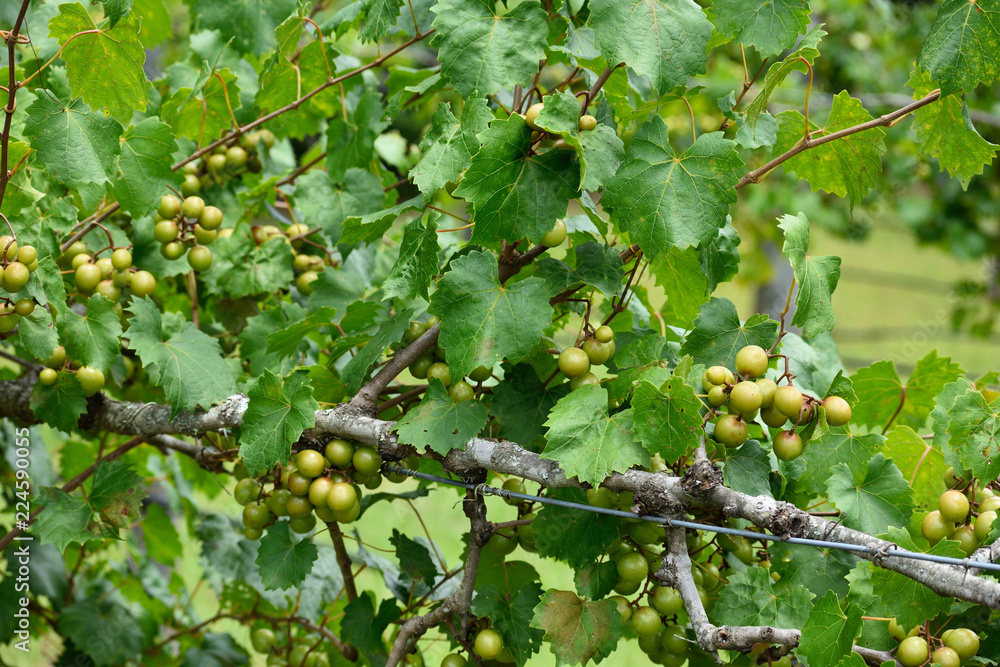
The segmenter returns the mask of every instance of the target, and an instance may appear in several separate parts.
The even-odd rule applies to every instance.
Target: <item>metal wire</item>
[[[863,553],[875,558],[896,557],[1000,572],[1000,563],[962,559],[910,551],[896,547],[883,548],[804,538],[778,536],[732,528],[649,515],[643,515],[621,510],[599,507],[552,498],[519,493],[482,484],[470,484],[384,463],[384,471],[472,490],[477,493],[534,502],[623,518],[637,519],[669,526],[739,536],[752,539],[835,549],[857,553]]]

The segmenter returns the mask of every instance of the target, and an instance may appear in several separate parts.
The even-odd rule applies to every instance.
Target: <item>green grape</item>
[[[287,503],[293,494],[286,488],[275,489],[267,499],[267,506],[275,516],[280,517],[288,516]]]
[[[950,539],[955,540],[959,542],[959,548],[968,556],[972,554],[978,547],[980,542],[975,533],[973,525],[961,525],[952,534]]]
[[[313,531],[317,522],[317,518],[314,514],[310,513],[303,516],[294,516],[290,518],[289,523],[290,530],[298,534],[306,534]]]
[[[425,373],[428,381],[434,378],[439,379],[446,388],[451,385],[450,369],[446,363],[438,362],[430,365]]]
[[[272,519],[272,515],[268,507],[262,502],[255,501],[245,505],[242,516],[244,525],[253,528],[261,528],[267,525]]]
[[[741,414],[746,415],[754,413],[760,409],[762,405],[762,400],[761,391],[755,383],[748,381],[743,381],[736,384],[732,389],[729,395],[729,400],[730,408]]]
[[[827,419],[827,423],[831,426],[841,426],[847,424],[850,420],[852,412],[849,404],[842,398],[838,396],[830,396],[823,400],[822,404]]]
[[[105,377],[102,371],[91,367],[83,366],[77,372],[77,379],[87,395],[91,395],[102,389],[105,383]]]
[[[503,490],[509,491],[521,494],[526,494],[526,488],[522,480],[514,478],[510,478],[503,483]],[[516,498],[509,498],[505,497],[504,500],[506,504],[514,506],[518,505],[521,501]]]
[[[970,510],[970,504],[966,496],[959,491],[955,490],[948,490],[939,497],[938,508],[942,516],[945,520],[957,523],[964,522]]]
[[[485,366],[479,366],[469,373],[469,378],[475,382],[478,383],[484,382],[490,379],[492,375],[492,368]]]
[[[335,512],[344,512],[349,510],[358,502],[359,498],[354,486],[345,482],[340,482],[332,485],[328,491],[327,502],[328,506]]]
[[[896,658],[906,667],[917,667],[926,661],[928,657],[928,646],[926,640],[921,637],[908,637],[901,642],[898,648]]]
[[[168,243],[177,239],[179,235],[179,228],[177,224],[171,220],[165,220],[155,224],[153,234],[156,241],[162,244]]]
[[[328,464],[321,453],[315,450],[310,449],[306,449],[299,452],[296,456],[296,465],[298,469],[304,476],[312,478],[319,477]]]
[[[592,365],[601,365],[607,362],[611,355],[611,348],[610,344],[601,342],[594,338],[589,338],[582,344],[582,349],[587,355]]]
[[[310,486],[308,494],[309,501],[316,507],[327,506],[329,493],[334,483],[329,477],[319,477],[314,480]]]
[[[274,632],[267,628],[256,628],[251,635],[251,643],[254,649],[261,653],[268,653],[276,646],[276,637]]]
[[[601,325],[595,331],[594,338],[603,343],[610,343],[614,338],[614,331],[609,326]]]
[[[775,391],[774,402],[773,407],[790,419],[797,420],[801,410],[803,398],[801,392],[793,386],[788,385],[778,387]]]
[[[510,554],[516,549],[518,542],[516,531],[509,527],[500,529],[493,534],[487,542],[486,546],[490,551],[499,556],[504,556]]]
[[[657,635],[661,629],[662,623],[659,613],[651,607],[646,606],[638,608],[634,611],[631,619],[631,625],[636,634],[642,637],[652,637]]]
[[[571,347],[563,350],[560,354],[558,360],[558,367],[567,377],[572,378],[582,375],[590,371],[591,362],[586,352],[579,348]]]
[[[688,642],[686,633],[684,629],[676,625],[668,625],[663,630],[660,641],[662,648],[666,651],[673,654],[683,654],[688,648]]]
[[[433,363],[434,365],[434,357],[430,354],[424,354],[417,358],[409,367],[410,372],[416,379],[426,379],[428,370]]]
[[[783,431],[775,436],[773,443],[773,450],[775,455],[782,461],[791,461],[800,456],[803,450],[803,444],[801,436],[790,430],[788,431]]]
[[[39,372],[39,382],[45,386],[53,386],[57,383],[58,375],[56,371],[50,368],[46,368]]]
[[[591,371],[584,374],[574,377],[570,381],[570,386],[571,390],[576,390],[584,386],[593,385],[600,386],[600,381]]]
[[[945,646],[937,649],[933,652],[931,658],[933,663],[937,663],[941,667],[960,667],[961,663],[961,659],[956,651],[949,647]]]
[[[494,630],[490,629],[484,629],[479,632],[475,639],[473,649],[477,655],[487,660],[495,659],[500,655],[504,647],[503,640],[500,634]]]
[[[978,653],[980,646],[980,639],[973,631],[967,628],[956,628],[951,631],[947,638],[941,637],[946,646],[954,650],[963,662],[972,658]]]
[[[683,607],[683,600],[677,590],[671,587],[655,586],[649,595],[649,604],[663,616],[671,616],[677,614]]]
[[[738,447],[744,443],[748,436],[748,428],[747,423],[741,420],[737,415],[728,414],[720,417],[716,423],[713,435],[716,440],[727,447],[733,448]]]
[[[764,349],[756,345],[749,345],[740,349],[737,353],[735,361],[736,370],[742,376],[748,378],[756,378],[761,376],[767,371],[768,363],[768,354]]]
[[[288,498],[286,505],[286,509],[290,517],[297,517],[305,516],[312,512],[313,506],[306,496],[293,495]]]
[[[631,582],[642,581],[649,575],[649,566],[646,560],[641,553],[635,552],[626,554],[616,562],[616,566],[619,577],[624,581]]]
[[[775,382],[768,378],[761,378],[754,381],[761,393],[761,409],[773,408],[774,396],[777,386]]]
[[[955,524],[944,519],[939,510],[934,510],[926,515],[922,521],[921,528],[922,535],[926,539],[933,545],[942,539],[949,537],[954,532]]]
[[[457,403],[463,402],[473,399],[475,396],[475,391],[473,387],[463,380],[460,380],[453,384],[449,392],[452,399]]]
[[[442,661],[440,667],[467,667],[468,661],[459,654],[454,653],[446,656]]]
[[[325,456],[333,467],[340,469],[346,469],[351,466],[355,450],[354,444],[341,439],[333,439],[328,442],[325,448]]]
[[[175,196],[171,194],[161,197],[158,212],[161,218],[166,219],[176,218],[181,209],[182,205],[180,200]]]
[[[238,482],[234,490],[234,498],[239,505],[246,506],[257,498],[261,490],[261,485],[254,479],[248,477]]]
[[[369,446],[361,446],[356,449],[352,459],[354,468],[361,473],[371,475],[377,473],[381,467],[382,461],[376,449]]]
[[[307,496],[313,478],[302,474],[299,470],[294,470],[290,475],[285,485],[293,495],[302,496]]]

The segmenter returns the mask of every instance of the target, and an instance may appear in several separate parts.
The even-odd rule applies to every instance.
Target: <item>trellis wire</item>
[[[641,515],[627,511],[598,507],[557,499],[519,493],[482,484],[472,484],[428,474],[393,465],[385,464],[382,469],[389,472],[454,486],[484,494],[535,502],[623,518],[636,519],[676,527],[739,536],[751,539],[818,547],[827,547],[851,552],[868,554],[874,558],[897,557],[965,567],[1000,572],[1000,563],[962,559],[910,551],[896,547],[881,548],[797,537],[783,537],[739,529],[649,515]]]

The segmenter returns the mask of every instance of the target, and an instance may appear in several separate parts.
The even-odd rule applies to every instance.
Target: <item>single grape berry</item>
[[[933,545],[945,538],[949,537],[954,532],[955,526],[954,522],[947,521],[938,510],[934,510],[926,515],[922,521],[921,528],[922,535],[926,539]]]
[[[729,395],[724,385],[716,385],[709,388],[707,397],[710,404],[714,407],[719,407],[725,404],[729,399]]]
[[[37,250],[32,246],[26,245],[18,248],[16,255],[16,260],[27,266],[37,262],[38,256]]]
[[[743,415],[749,415],[754,413],[760,409],[762,405],[762,399],[760,390],[756,384],[750,381],[743,381],[736,384],[732,389],[729,396],[730,408]]]
[[[58,379],[58,375],[56,371],[50,368],[44,368],[39,374],[39,380],[43,386],[51,386],[55,385]]]
[[[91,395],[102,389],[105,383],[105,377],[102,371],[88,366],[83,366],[77,372],[77,379],[87,395]]]
[[[755,383],[761,392],[761,409],[773,408],[774,397],[777,386],[774,381],[768,378],[760,378],[755,381]]]
[[[660,631],[662,624],[661,618],[658,612],[651,607],[645,606],[637,609],[633,614],[631,620],[631,625],[636,634],[642,637],[652,637],[657,635]]]
[[[181,193],[185,198],[199,194],[201,191],[201,181],[199,177],[191,174],[186,174],[180,188]]]
[[[768,354],[762,347],[755,345],[749,345],[740,349],[736,356],[735,363],[736,369],[739,374],[746,378],[756,378],[761,376],[766,372],[768,365]]]
[[[803,448],[803,443],[801,437],[793,431],[783,431],[774,437],[773,450],[777,458],[784,461],[791,461],[801,455]]]
[[[168,219],[175,218],[181,210],[181,201],[175,195],[170,194],[162,196],[158,212],[161,218]]]
[[[502,636],[494,630],[490,629],[484,629],[478,633],[474,642],[474,652],[483,659],[490,660],[494,659],[500,655],[504,648]]]
[[[32,314],[35,308],[35,301],[30,298],[20,298],[15,304],[14,310],[16,314],[22,317],[26,317]]]
[[[176,260],[183,256],[187,249],[185,245],[177,240],[161,245],[160,252],[163,257],[169,260]]]
[[[442,661],[440,667],[467,667],[468,661],[460,655],[456,653],[453,653],[446,656]]]
[[[358,472],[371,475],[379,471],[382,461],[377,451],[373,447],[367,446],[361,446],[356,449],[353,456],[353,466]]]
[[[616,564],[618,575],[623,581],[631,582],[642,581],[648,576],[649,570],[649,564],[640,552],[630,552],[621,557]]]
[[[963,523],[968,515],[970,508],[970,504],[966,496],[959,491],[955,490],[948,490],[939,497],[938,509],[945,520],[957,523]]]
[[[720,417],[715,426],[714,436],[717,441],[726,446],[732,448],[738,447],[746,441],[748,436],[748,425],[736,415],[728,414]]]
[[[3,289],[10,293],[15,293],[20,291],[27,283],[30,277],[30,272],[26,266],[20,262],[16,261],[11,261],[6,267],[3,272]]]
[[[156,283],[155,277],[147,271],[137,271],[131,275],[130,284],[130,288],[134,296],[140,297],[144,297],[152,294],[155,289]]]
[[[313,506],[306,496],[293,494],[288,499],[286,503],[286,508],[288,515],[293,517],[300,516],[305,516],[311,513],[313,509]]]
[[[959,548],[967,555],[971,555],[978,547],[980,542],[975,533],[974,525],[961,525],[953,532],[950,538],[951,539],[959,542]]]
[[[565,223],[561,220],[557,220],[553,228],[542,237],[540,244],[546,247],[551,248],[559,246],[565,241],[567,234],[567,229]]]
[[[198,196],[192,196],[184,199],[181,209],[185,217],[193,219],[199,219],[206,206],[204,200]]]
[[[187,260],[192,269],[198,272],[202,272],[211,267],[213,260],[213,255],[211,250],[205,246],[201,245],[195,245],[188,253]]]
[[[603,343],[594,338],[589,338],[583,343],[582,348],[587,354],[592,365],[602,365],[606,363],[610,357],[612,349],[610,343]]]
[[[351,466],[355,448],[351,443],[341,439],[333,439],[326,444],[325,451],[325,456],[333,467],[340,469],[345,469]]]
[[[975,656],[978,652],[980,647],[980,639],[973,631],[967,628],[956,628],[946,637],[941,637],[946,646],[954,650],[962,661],[968,660]]]
[[[131,267],[133,259],[131,254],[126,248],[118,248],[113,251],[111,258],[113,268],[119,271],[123,271]]]
[[[597,120],[594,116],[590,115],[584,115],[580,117],[578,126],[580,131],[591,131],[597,128]]]
[[[536,123],[538,117],[544,108],[544,104],[540,102],[529,107],[525,114],[525,120],[527,125],[533,130],[540,131],[541,129]]]
[[[932,662],[937,664],[941,667],[960,667],[961,663],[961,659],[955,650],[947,646],[943,646],[935,650],[931,656]]]
[[[296,464],[300,472],[305,476],[311,478],[315,478],[321,475],[326,465],[326,461],[321,453],[315,450],[310,449],[306,449],[299,452],[296,456]]]
[[[430,365],[427,370],[426,375],[428,381],[434,378],[439,379],[445,387],[450,387],[452,379],[450,375],[450,370],[447,364],[442,362],[437,362]]]
[[[205,206],[198,217],[198,222],[205,230],[215,230],[219,228],[223,221],[223,214],[221,210],[214,206]]]
[[[480,383],[489,380],[492,376],[492,368],[485,366],[479,366],[469,373],[469,378],[475,382]]]
[[[614,339],[614,332],[608,325],[600,325],[595,331],[594,336],[599,342],[608,343]]]
[[[828,396],[822,403],[828,424],[831,426],[841,426],[847,424],[850,420],[852,412],[850,406],[844,398],[837,396]]]
[[[470,384],[463,380],[460,380],[452,385],[449,392],[452,399],[457,403],[463,402],[473,399],[475,396],[475,390]]]
[[[590,360],[586,352],[579,348],[571,347],[563,350],[560,354],[558,360],[558,367],[567,377],[572,378],[582,375],[589,372],[591,364]]]
[[[153,234],[156,241],[163,243],[168,243],[175,240],[179,234],[179,229],[176,223],[171,220],[165,220],[155,224]]]
[[[590,372],[585,373],[585,374],[575,377],[570,380],[570,387],[572,391],[588,385],[599,385],[600,381],[594,373]]]
[[[257,499],[262,487],[255,479],[248,477],[238,482],[233,493],[234,498],[239,505],[245,506]]]
[[[928,657],[928,646],[926,640],[921,637],[907,637],[899,645],[896,657],[905,667],[917,667],[925,662]]]
[[[274,632],[267,628],[256,628],[251,635],[251,642],[255,650],[261,653],[270,653],[271,649],[276,645],[276,637]]]
[[[797,420],[801,411],[803,398],[801,392],[795,387],[791,385],[779,386],[775,391],[773,407],[790,419]]]

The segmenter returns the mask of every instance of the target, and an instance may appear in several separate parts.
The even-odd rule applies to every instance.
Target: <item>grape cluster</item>
[[[577,347],[570,347],[565,349],[559,354],[558,361],[559,370],[570,379],[570,387],[574,390],[586,385],[599,385],[599,379],[591,370],[592,365],[604,365],[613,357],[615,351],[614,332],[608,325],[601,325]]]
[[[186,164],[183,168],[184,180],[181,185],[181,192],[184,197],[191,197],[199,194],[213,184],[220,185],[224,178],[244,172],[258,173],[263,169],[257,149],[261,143],[268,149],[274,146],[275,136],[271,131],[266,129],[258,132],[251,132],[241,136],[239,145],[218,146],[200,160]]]
[[[213,259],[211,251],[207,246],[215,240],[219,234],[218,230],[223,221],[223,212],[215,206],[207,205],[201,197],[196,195],[187,196],[183,201],[173,195],[166,195],[161,198],[161,202],[157,212],[153,235],[161,245],[160,251],[162,256],[170,260],[176,260],[187,254],[188,263],[194,271],[203,272],[211,266]]]
[[[330,663],[326,653],[318,649],[313,649],[309,643],[291,641],[283,645],[274,631],[266,627],[260,627],[253,630],[251,634],[251,644],[256,651],[268,656],[266,663],[268,667],[328,667]]]
[[[106,248],[111,251],[110,257],[98,257],[104,250],[92,254],[86,242],[77,240],[64,252],[59,261],[62,265],[70,267],[78,296],[88,296],[96,293],[115,303],[116,312],[121,316],[123,312],[121,304],[122,289],[129,288],[132,294],[138,297],[145,297],[152,293],[156,286],[156,279],[150,272],[133,268],[133,256],[127,248]]]
[[[554,140],[551,145],[554,148],[564,150],[574,150],[574,147],[561,138],[555,138],[555,136],[548,133],[537,124],[538,117],[544,108],[544,103],[540,102],[530,106],[524,115],[525,122],[532,131],[532,143],[543,141]],[[582,132],[588,132],[596,129],[598,122],[594,116],[585,114],[581,116],[578,122],[578,129]]]
[[[895,657],[906,667],[918,667],[932,661],[941,667],[959,667],[978,654],[981,639],[969,628],[958,628],[946,630],[939,638],[920,636],[921,626],[917,626],[907,634],[893,618],[889,624],[889,634],[901,641]]]
[[[932,545],[945,538],[958,541],[961,549],[969,556],[976,550],[989,534],[1000,510],[1000,496],[995,495],[992,489],[988,487],[978,488],[955,477],[954,468],[949,468],[945,475],[945,480],[948,486],[956,486],[967,487],[964,493],[957,488],[952,488],[940,495],[937,509],[926,514],[921,525],[921,533]]]
[[[3,235],[0,239],[0,289],[12,295],[21,291],[29,281],[30,275],[38,266],[38,252],[31,244],[19,247],[13,236]],[[16,327],[20,317],[29,315],[34,311],[35,303],[31,298],[16,299],[0,295],[0,334],[12,331]]]
[[[306,224],[294,223],[286,227],[284,231],[274,225],[256,225],[252,227],[252,238],[257,245],[262,245],[273,239],[277,238],[291,245],[294,252],[293,269],[297,276],[295,284],[300,293],[305,296],[309,296],[313,291],[311,284],[326,267],[326,262],[323,257],[304,252],[304,236],[310,229]]]
[[[438,378],[448,390],[455,403],[474,399],[477,393],[477,387],[481,390],[482,383],[492,378],[492,368],[480,366],[471,371],[467,377],[460,378],[456,381],[452,378],[450,369],[446,362],[446,354],[444,349],[438,345],[416,359],[409,367],[409,371],[415,378],[428,380]],[[427,330],[440,322],[438,317],[432,316],[426,322],[412,321],[401,339],[401,345],[406,348]]]
[[[300,534],[310,533],[316,526],[317,518],[325,522],[351,523],[360,516],[361,485],[373,490],[381,484],[382,478],[380,471],[382,462],[377,450],[369,446],[360,446],[335,438],[327,444],[323,453],[308,448],[297,453],[292,462],[267,474],[260,480],[250,477],[242,463],[233,471],[239,480],[234,491],[235,500],[243,507],[244,536],[252,540],[260,539],[264,529],[287,516],[290,530]]]
[[[59,345],[49,358],[43,362],[46,367],[39,372],[38,382],[44,386],[54,386],[58,381],[57,369],[67,367],[74,371],[77,380],[88,396],[100,391],[105,386],[105,377],[103,372],[99,369],[87,366],[74,367],[73,363],[68,358],[64,347]],[[122,355],[126,370],[126,378],[131,377],[134,372],[134,362],[127,356]]]
[[[714,440],[727,447],[734,448],[743,444],[749,436],[749,424],[758,417],[771,428],[784,429],[774,437],[772,445],[775,454],[780,460],[789,461],[798,457],[803,452],[803,441],[796,428],[807,425],[815,419],[817,405],[823,406],[829,426],[843,426],[851,420],[851,409],[847,401],[838,396],[830,396],[821,401],[804,394],[791,384],[779,386],[776,382],[763,376],[767,372],[771,355],[758,345],[748,345],[739,350],[735,358],[736,373],[724,366],[710,366],[702,375],[702,385],[707,394],[706,398],[714,413],[725,406],[727,413],[719,415],[714,427]],[[790,421],[792,426],[785,430]]]

